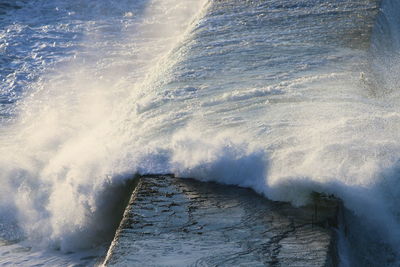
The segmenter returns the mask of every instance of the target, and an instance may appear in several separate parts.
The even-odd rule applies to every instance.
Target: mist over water
[[[396,266],[400,258],[395,252],[400,242],[399,199],[400,126],[398,85],[399,53],[399,4],[394,0],[384,0],[378,13],[378,1],[232,1],[159,0],[139,1],[37,1],[20,2],[20,8],[8,9],[1,21],[1,38],[0,153],[0,237],[7,241],[26,240],[37,247],[56,248],[64,252],[77,251],[102,243],[116,223],[111,214],[119,186],[136,173],[174,173],[181,176],[249,187],[273,200],[289,201],[295,205],[307,204],[311,191],[333,194],[344,201],[348,243],[351,266],[384,264]]]
[[[144,120],[139,117],[139,105],[138,100],[151,93],[154,87],[161,83],[169,66],[175,63],[170,54],[185,38],[205,7],[205,1],[187,1],[183,4],[176,1],[152,1],[129,3],[102,1],[95,4],[87,2],[50,4],[43,1],[37,1],[25,7],[28,13],[43,12],[58,12],[70,18],[59,21],[55,18],[54,25],[42,25],[43,21],[29,21],[13,25],[20,33],[28,27],[30,31],[45,32],[43,39],[52,34],[55,42],[45,43],[40,46],[67,47],[71,54],[64,55],[63,50],[55,52],[55,58],[43,72],[39,68],[36,80],[25,87],[20,101],[11,108],[12,118],[4,121],[0,161],[2,186],[1,203],[5,208],[0,210],[2,217],[21,227],[21,233],[15,233],[16,239],[27,238],[36,244],[58,248],[66,252],[90,247],[104,241],[104,236],[112,234],[114,218],[108,214],[118,196],[118,192],[107,193],[109,189],[123,183],[126,178],[131,178],[141,165],[146,164],[145,157],[151,154],[140,139],[146,129],[141,126]],[[69,38],[75,28],[85,29],[77,48]],[[41,59],[40,50],[36,54],[35,42],[32,57]],[[38,63],[33,61],[30,65],[46,65],[46,58]],[[66,20],[72,24],[64,24]]]

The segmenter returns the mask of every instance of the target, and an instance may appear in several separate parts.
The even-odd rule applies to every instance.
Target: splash
[[[369,25],[376,1],[322,3],[281,5],[280,1],[234,1],[230,4],[224,1],[201,1],[153,0],[119,4],[112,1],[83,2],[60,5],[59,9],[82,20],[89,13],[88,19],[72,28],[84,29],[85,37],[75,42],[81,47],[67,61],[44,68],[47,72],[29,86],[13,112],[17,117],[14,122],[2,129],[0,155],[1,182],[4,186],[0,187],[0,214],[11,222],[17,221],[29,239],[69,251],[101,242],[95,238],[109,231],[113,203],[122,185],[135,173],[173,172],[181,176],[249,187],[273,200],[289,201],[295,205],[308,203],[311,192],[316,191],[335,195],[343,200],[348,210],[344,220],[351,229],[355,240],[350,247],[372,256],[365,260],[366,265],[379,261],[397,263],[394,251],[400,242],[398,201],[400,196],[398,189],[400,146],[397,76],[398,34],[397,1],[384,1],[370,42],[367,27],[360,32],[360,25]],[[14,25],[17,31],[29,30],[19,25]],[[377,243],[365,249],[364,243]],[[314,25],[317,16],[321,23]]]
[[[171,58],[171,52],[179,47],[181,42],[190,36],[191,29],[201,17],[206,7],[206,1],[197,1],[153,0],[145,4],[140,2],[131,5],[120,3],[113,6],[108,2],[84,5],[77,9],[75,5],[61,7],[67,9],[75,8],[79,13],[87,10],[95,18],[104,12],[112,18],[121,14],[113,26],[107,21],[84,22],[87,32],[80,49],[69,62],[60,64],[34,84],[17,106],[17,120],[4,130],[0,164],[2,185],[0,194],[2,217],[17,221],[23,232],[29,239],[45,246],[51,246],[67,251],[90,247],[100,242],[111,233],[116,216],[113,212],[122,185],[141,168],[145,168],[146,158],[150,153],[143,148],[140,137],[143,133],[139,103],[168,77],[168,70],[179,58]],[[123,12],[117,9],[122,6],[134,9]]]

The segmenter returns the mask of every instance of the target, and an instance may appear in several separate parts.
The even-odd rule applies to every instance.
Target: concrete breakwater
[[[181,179],[170,176],[147,176],[140,177],[106,257],[103,265],[110,266],[337,266],[336,236],[332,228],[336,223],[338,204],[337,200],[327,199],[319,195],[314,195],[314,204],[306,207],[296,208],[289,204],[267,200],[248,189],[212,183],[204,183],[189,179]]]

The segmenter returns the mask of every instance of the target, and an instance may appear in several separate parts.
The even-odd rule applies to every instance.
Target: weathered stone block
[[[148,176],[140,178],[109,251],[104,264],[108,266],[336,266],[337,262],[334,232],[330,227],[336,216],[337,202],[320,195],[315,195],[315,205],[301,208],[295,208],[286,203],[269,201],[248,189],[210,183],[204,183],[189,179],[181,179],[168,176]]]

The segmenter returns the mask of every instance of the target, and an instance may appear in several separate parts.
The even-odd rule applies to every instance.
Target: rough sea
[[[332,195],[342,200],[345,207],[340,219],[338,248],[342,266],[400,266],[400,10],[400,2],[396,0],[66,0],[0,0],[0,266],[86,266],[100,263],[114,234],[123,207],[119,207],[125,182],[136,174],[165,173],[251,188],[270,199],[290,202],[297,207],[309,203],[312,191]]]

